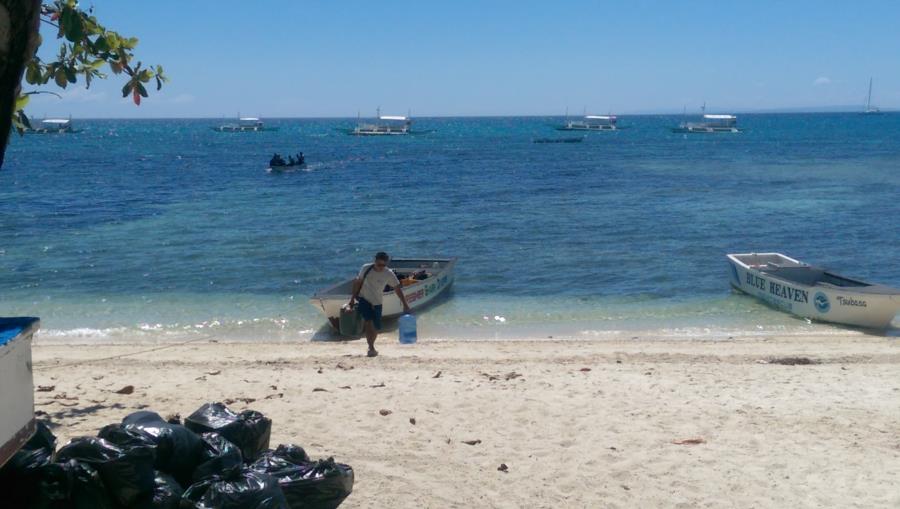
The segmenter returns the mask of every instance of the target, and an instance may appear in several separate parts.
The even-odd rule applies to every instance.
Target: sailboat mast
[[[871,103],[872,83],[872,79],[870,76],[870,79],[867,98],[866,103],[866,108],[865,106],[866,111],[870,111],[871,107]]]

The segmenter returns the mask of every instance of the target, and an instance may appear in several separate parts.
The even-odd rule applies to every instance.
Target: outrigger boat
[[[702,122],[683,122],[678,127],[672,128],[672,133],[738,133],[742,131],[737,125],[737,116],[726,114],[702,114]]]
[[[556,127],[557,130],[566,131],[614,131],[620,129],[617,126],[617,117],[613,115],[585,115],[582,120],[569,120],[567,116],[565,125]]]
[[[434,259],[392,259],[389,265],[403,285],[403,292],[410,307],[414,311],[424,308],[450,287],[454,280],[454,270],[457,258],[436,258]],[[310,303],[326,317],[331,325],[337,330],[341,309],[350,299],[355,278],[349,278],[338,284],[317,292],[310,298]],[[403,314],[402,303],[393,290],[384,292],[383,309],[383,318],[395,318]]]
[[[36,427],[34,404],[34,393],[31,345],[34,333],[39,329],[40,324],[39,319],[27,317],[5,318],[0,316],[0,389],[0,443],[0,468],[32,437]]]
[[[357,120],[357,124],[354,128],[342,130],[347,134],[355,136],[386,136],[401,135],[424,134],[432,131],[412,131],[412,125],[413,121],[409,115],[405,116],[397,115],[381,115],[381,111],[379,107],[376,111],[376,120],[373,122],[363,122],[358,115]]]
[[[72,119],[49,118],[41,121],[37,127],[33,127],[25,129],[25,133],[30,134],[54,134],[73,133],[78,132],[72,128]]]
[[[871,284],[836,274],[825,269],[807,264],[779,253],[753,253],[749,254],[728,254],[732,287],[757,298],[780,310],[805,318],[875,329],[887,329],[900,310],[900,290],[882,285]]]
[[[248,132],[271,131],[276,131],[278,128],[267,128],[259,118],[253,117],[239,117],[238,122],[227,124],[211,128],[215,131],[220,132]]]

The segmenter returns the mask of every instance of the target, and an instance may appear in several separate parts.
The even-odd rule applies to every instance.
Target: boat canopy
[[[62,125],[67,124],[71,122],[71,120],[67,119],[46,119],[42,120],[43,125],[44,124],[49,124]]]
[[[239,121],[244,122],[259,122],[260,120],[259,118],[253,117],[241,117],[239,120]]]
[[[388,115],[383,115],[378,117],[381,120],[402,121],[407,121],[408,117],[404,116]]]
[[[702,116],[704,119],[715,120],[736,120],[737,117],[733,115],[723,114],[706,114]]]
[[[583,118],[587,119],[600,120],[615,120],[617,116],[611,115],[587,115]]]

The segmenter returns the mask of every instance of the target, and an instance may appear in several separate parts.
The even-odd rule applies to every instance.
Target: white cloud
[[[830,78],[824,76],[820,76],[813,81],[813,85],[816,86],[821,86],[830,84],[831,82]]]

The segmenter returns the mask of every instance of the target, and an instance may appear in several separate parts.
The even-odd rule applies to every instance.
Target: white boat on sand
[[[403,285],[403,292],[410,307],[414,311],[421,309],[431,303],[451,286],[454,280],[454,270],[457,258],[432,258],[427,259],[392,259],[388,267],[393,270]],[[310,299],[311,304],[327,318],[336,330],[341,308],[350,300],[354,278],[349,278],[334,286],[317,292]],[[384,318],[394,318],[403,314],[402,303],[393,290],[384,292],[383,309],[382,314]]]
[[[877,329],[887,329],[900,310],[900,290],[881,285],[867,283],[836,274],[825,269],[807,264],[779,253],[752,253],[748,254],[727,254],[731,275],[731,284],[734,288],[757,298],[779,309],[804,318]]]

